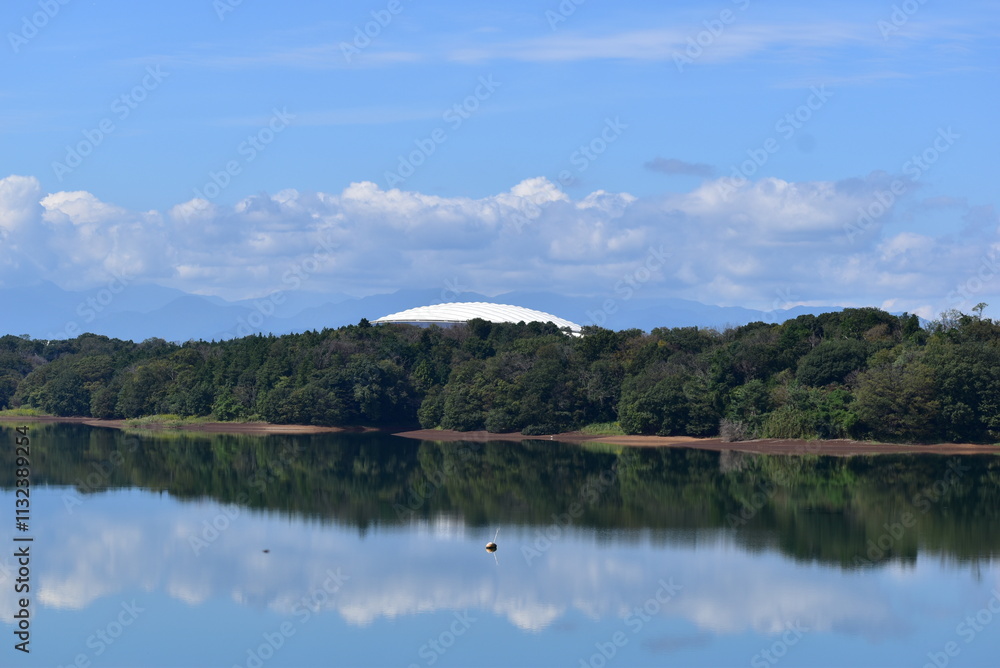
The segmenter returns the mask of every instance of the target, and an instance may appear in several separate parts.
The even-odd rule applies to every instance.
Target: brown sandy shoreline
[[[1000,447],[989,445],[946,443],[922,445],[911,444],[907,445],[843,440],[786,440],[768,439],[738,442],[724,442],[718,439],[680,436],[670,437],[635,435],[593,435],[580,432],[570,432],[552,435],[526,436],[519,433],[495,434],[483,431],[461,432],[446,430],[415,430],[407,432],[396,432],[396,436],[436,441],[519,441],[527,439],[548,440],[577,443],[589,442],[634,447],[661,447],[690,448],[723,451],[729,450],[762,454],[813,454],[839,456],[874,454],[947,454],[953,455],[992,454],[1000,455]]]
[[[723,451],[729,450],[762,454],[813,454],[839,456],[878,454],[934,454],[951,455],[1000,454],[1000,447],[989,445],[946,443],[920,445],[912,444],[896,444],[843,440],[781,440],[771,439],[737,442],[726,442],[712,438],[646,436],[642,435],[592,435],[576,431],[550,435],[524,435],[518,432],[500,434],[483,431],[460,432],[449,430],[399,430],[388,429],[327,427],[308,425],[280,425],[263,422],[202,422],[174,424],[149,423],[132,428],[123,420],[38,416],[0,416],[1,422],[40,423],[72,423],[120,429],[130,428],[153,431],[178,430],[197,432],[257,435],[276,434],[303,434],[380,431],[411,439],[449,442],[460,441],[496,441],[549,440],[572,443],[598,443],[634,447],[661,447],[690,448]]]

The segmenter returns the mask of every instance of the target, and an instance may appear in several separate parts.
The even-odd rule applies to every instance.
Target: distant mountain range
[[[413,307],[447,301],[482,301],[511,304],[545,311],[585,326],[595,324],[615,330],[636,328],[648,331],[656,327],[694,326],[723,328],[755,321],[780,322],[808,313],[817,314],[840,309],[832,307],[798,307],[767,312],[739,307],[714,306],[683,299],[572,297],[546,292],[512,292],[490,298],[477,293],[445,294],[439,289],[410,289],[360,298],[339,294],[310,293],[302,290],[276,293],[264,298],[233,301],[185,293],[175,289],[149,284],[114,285],[84,292],[67,291],[45,281],[28,287],[0,288],[0,334],[26,334],[36,339],[68,339],[87,331],[136,342],[155,337],[181,342],[193,339],[216,340],[235,338],[256,333],[284,334],[354,324],[365,318],[371,320]]]

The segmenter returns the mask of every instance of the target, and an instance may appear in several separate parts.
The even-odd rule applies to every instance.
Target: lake
[[[0,583],[4,666],[584,666],[1000,666],[1000,458],[993,456],[882,455],[850,458],[754,455],[685,449],[639,449],[542,441],[436,443],[380,434],[250,436],[160,433],[139,436],[75,424],[31,424],[31,522],[27,532],[15,530],[15,424],[0,425],[1,515]],[[30,544],[30,655],[17,651],[16,551]],[[483,549],[496,536],[497,552]]]

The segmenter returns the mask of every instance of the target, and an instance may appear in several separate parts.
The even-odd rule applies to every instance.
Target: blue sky
[[[822,5],[754,0],[706,2],[540,2],[470,3],[406,0],[344,3],[182,0],[165,4],[37,0],[6,3],[0,13],[0,282],[6,286],[41,279],[84,291],[107,283],[117,275],[227,298],[256,296],[280,289],[288,268],[315,260],[306,290],[361,295],[407,287],[434,287],[449,279],[485,295],[527,288],[604,295],[662,245],[674,260],[643,284],[644,293],[766,308],[808,304],[874,305],[934,317],[940,310],[994,300],[1000,286],[996,175],[1000,5],[996,2],[846,2]]]

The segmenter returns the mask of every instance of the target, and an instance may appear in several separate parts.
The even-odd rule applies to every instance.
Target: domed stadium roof
[[[475,318],[497,323],[540,322],[551,322],[559,328],[569,328],[571,332],[578,334],[582,330],[580,325],[545,312],[518,306],[483,302],[456,302],[417,307],[378,318],[375,323],[453,324],[462,323]]]

